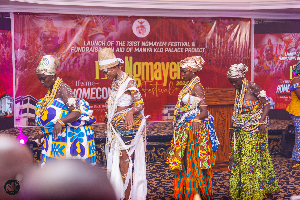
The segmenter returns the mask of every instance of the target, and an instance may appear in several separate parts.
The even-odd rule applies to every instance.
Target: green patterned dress
[[[230,195],[232,199],[251,199],[258,200],[266,198],[266,194],[279,191],[279,189],[268,148],[267,137],[262,137],[258,128],[258,122],[262,115],[262,105],[259,100],[251,100],[243,99],[247,90],[247,81],[245,78],[241,94],[237,91],[233,118],[234,133],[232,139],[232,150],[230,156],[233,164],[230,167],[231,171],[230,182]],[[268,124],[268,120],[266,119],[265,123]],[[240,114],[245,113],[247,114]]]

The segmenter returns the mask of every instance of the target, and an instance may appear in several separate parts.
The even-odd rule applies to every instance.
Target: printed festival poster
[[[98,123],[102,122],[106,111],[105,102],[109,96],[111,81],[106,79],[97,66],[97,51],[105,47],[113,48],[116,56],[124,60],[121,68],[136,80],[145,103],[145,115],[151,115],[149,120],[154,121],[170,120],[167,106],[176,104],[178,94],[185,83],[181,78],[179,67],[179,61],[187,57],[198,55],[203,57],[205,61],[203,70],[197,73],[204,88],[232,88],[226,77],[227,70],[232,64],[243,63],[250,67],[250,19],[232,18],[182,18],[160,17],[129,17],[107,16],[92,16],[49,14],[15,14],[15,24],[16,84],[16,98],[27,96],[33,104],[45,95],[47,91],[40,83],[36,77],[35,70],[42,56],[48,54],[56,55],[60,60],[60,66],[56,74],[72,88],[77,98],[85,98],[89,103]],[[26,122],[19,117],[19,126],[27,126]],[[246,78],[250,79],[251,75],[249,71]]]
[[[277,33],[275,34],[255,34],[254,40],[255,42],[255,58],[254,63],[255,69],[254,80],[262,89],[266,90],[268,96],[271,101],[272,108],[279,109],[286,109],[289,104],[291,100],[291,96],[289,88],[292,77],[292,67],[300,61],[300,33]]]

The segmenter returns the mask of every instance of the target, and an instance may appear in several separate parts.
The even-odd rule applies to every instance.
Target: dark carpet
[[[155,200],[162,199],[172,199],[173,195],[173,172],[169,169],[165,163],[161,162],[162,163],[147,163],[148,194],[147,199],[151,199]],[[272,159],[280,190],[278,193],[274,193],[273,200],[289,199],[293,195],[300,195],[300,170],[293,170],[289,169],[290,163],[290,159],[278,155],[276,156],[272,156]],[[213,199],[229,199],[229,183],[230,173],[227,171],[218,171],[214,172],[213,183]]]

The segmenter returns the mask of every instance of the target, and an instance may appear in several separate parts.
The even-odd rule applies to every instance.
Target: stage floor
[[[173,134],[172,122],[170,121],[166,121],[168,122],[147,122],[147,135],[149,136],[154,135],[158,136],[171,135]],[[20,131],[28,137],[30,141],[33,141],[37,136],[39,132],[39,127],[25,127],[21,128],[13,128],[5,130],[0,131],[0,135],[2,133],[13,135],[15,136],[19,135]],[[271,120],[270,119],[269,130],[281,130],[286,128],[288,124],[293,124],[292,120],[273,120],[275,119]],[[93,127],[95,134],[95,138],[100,138],[105,137],[105,128],[106,130],[105,124],[94,124]]]
[[[159,200],[168,199],[172,199],[173,195],[173,172],[168,169],[166,164],[162,162],[163,163],[147,163],[147,168],[148,192],[147,199]],[[285,199],[288,200],[293,195],[300,195],[300,170],[297,171],[289,169],[290,163],[290,159],[282,157],[278,155],[276,156],[272,156],[272,160],[279,185],[280,191],[274,194],[274,200],[281,200]],[[226,171],[218,171],[213,173],[213,199],[229,199],[229,182],[230,172]]]
[[[147,160],[147,168],[148,192],[147,199],[151,199],[155,200],[162,199],[172,199],[173,195],[173,171],[169,170],[165,161],[165,153],[170,144],[165,142],[158,144],[149,142],[148,145],[146,154]],[[280,191],[274,195],[274,199],[290,199],[290,195],[300,195],[300,171],[293,171],[289,169],[290,159],[282,157],[279,155],[272,155],[273,162],[278,182],[279,180]],[[227,171],[215,171],[213,181],[213,199],[229,199],[229,179],[230,173]],[[163,122],[159,123],[155,122],[147,122],[147,136],[163,136],[172,135],[173,131],[171,122]],[[3,133],[9,134],[15,136],[19,135],[20,130],[21,132],[29,137],[29,140],[33,140],[37,135],[39,131],[39,127],[28,127],[24,128],[14,128],[3,131],[0,131],[0,134]],[[279,152],[281,147],[280,135],[269,135],[269,148],[271,153]],[[286,126],[294,123],[290,120],[270,120],[270,130],[280,130],[285,129]],[[98,124],[93,126],[95,133],[95,138],[100,138],[105,137],[105,124]],[[105,153],[102,149],[104,144],[100,144],[95,148],[99,149],[97,156],[98,161],[102,159],[101,153]],[[40,147],[34,149],[34,158],[37,163],[39,163],[39,153],[41,149]],[[105,170],[105,165],[101,166],[101,168]]]

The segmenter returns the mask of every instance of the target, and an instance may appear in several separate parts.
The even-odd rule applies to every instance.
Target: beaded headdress
[[[292,70],[294,75],[296,75],[300,74],[300,60],[295,66],[294,64],[293,70]]]
[[[123,63],[125,62],[121,59],[116,57],[114,53],[112,48],[104,48],[99,51],[98,52],[98,59],[100,70],[102,70],[113,67],[119,64],[119,63]]]
[[[203,58],[200,56],[195,56],[191,57],[188,57],[183,60],[180,61],[180,67],[182,68],[186,68],[193,72],[198,72],[202,70],[204,62],[205,62]]]
[[[56,70],[59,66],[59,62],[57,58],[52,55],[47,55],[43,56],[36,70],[36,74],[53,75],[55,75],[56,74]]]
[[[227,74],[227,78],[242,78],[246,75],[244,74],[248,71],[248,67],[245,64],[241,63],[239,64],[237,64],[231,65],[229,69],[228,70]]]

